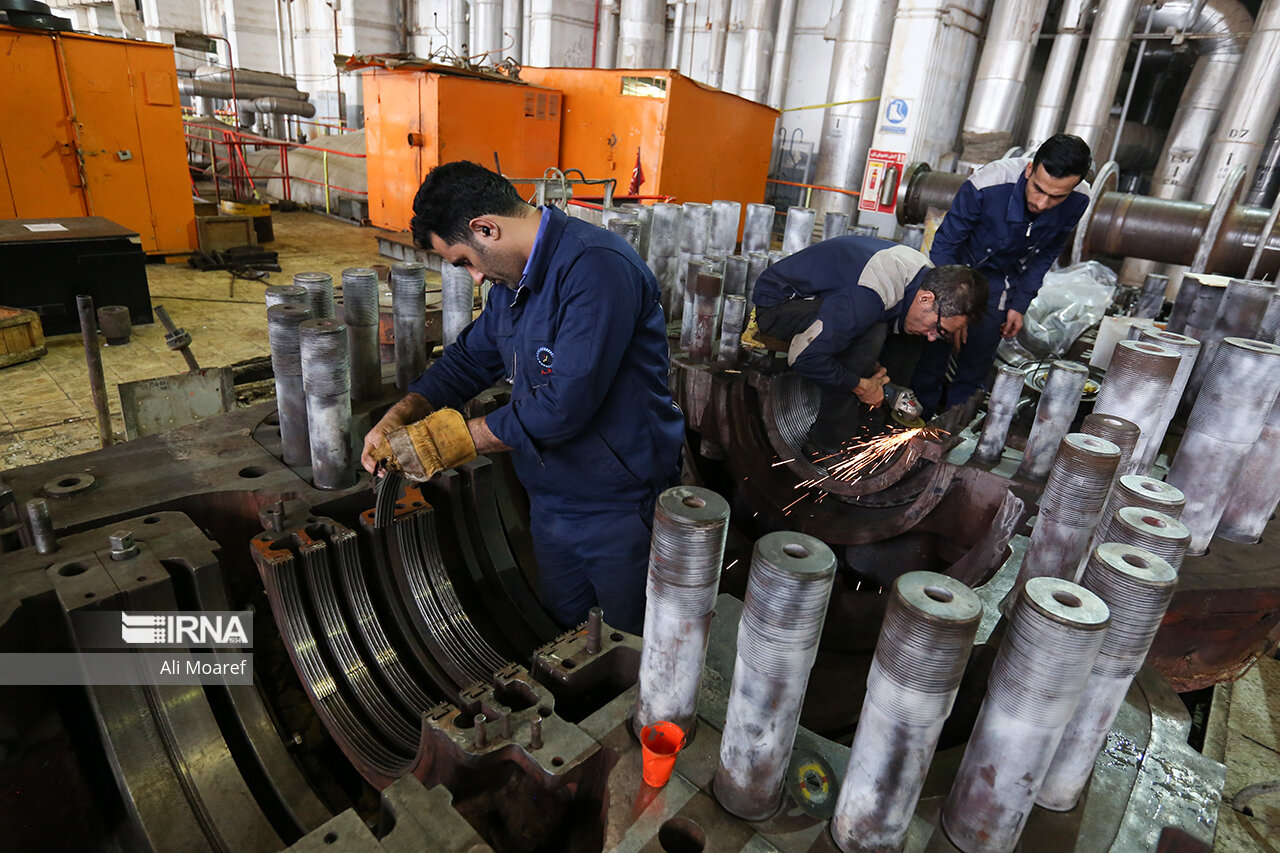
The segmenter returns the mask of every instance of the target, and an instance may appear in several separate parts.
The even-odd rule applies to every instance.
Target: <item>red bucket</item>
[[[643,778],[645,783],[653,787],[662,787],[668,782],[678,754],[685,744],[685,736],[680,727],[669,721],[658,721],[642,729],[640,738],[643,754]]]

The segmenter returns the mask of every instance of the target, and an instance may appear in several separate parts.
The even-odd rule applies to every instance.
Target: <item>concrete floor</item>
[[[337,281],[343,268],[392,263],[378,255],[374,231],[308,212],[273,213],[275,239],[268,247],[278,253],[282,272],[271,274],[266,282],[233,281],[227,272],[201,273],[179,264],[154,264],[147,267],[153,305],[165,305],[175,323],[192,334],[192,350],[202,366],[218,367],[269,354],[263,293],[266,284],[290,282],[294,273],[315,270],[330,272]],[[48,338],[48,355],[38,360],[0,370],[0,471],[97,449],[98,435],[82,346],[78,334]],[[1214,709],[1223,708],[1211,728],[1205,752],[1228,765],[1226,799],[1247,785],[1280,779],[1280,662],[1267,657],[1233,686],[1219,689]],[[136,327],[130,344],[102,349],[116,439],[124,440],[124,429],[116,383],[172,375],[186,370],[182,357],[166,348],[162,325]],[[1261,795],[1252,801],[1253,818],[1234,812],[1226,802],[1220,807],[1216,852],[1280,851],[1280,793]]]

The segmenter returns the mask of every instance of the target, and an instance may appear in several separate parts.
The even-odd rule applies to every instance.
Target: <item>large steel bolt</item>
[[[1185,497],[1179,489],[1164,482],[1149,477],[1137,475],[1124,475],[1115,481],[1108,495],[1106,504],[1087,552],[1081,565],[1081,570],[1094,549],[1104,542],[1116,541],[1110,531],[1118,512],[1125,507],[1137,507],[1153,510],[1175,519],[1180,517],[1185,505]]]
[[[56,552],[59,546],[55,533],[47,501],[42,498],[34,498],[27,502],[26,507],[33,543],[39,554],[50,554]]]
[[[1268,522],[1280,504],[1280,398],[1267,415],[1260,435],[1248,452],[1239,477],[1229,495],[1217,532],[1223,539],[1250,544],[1258,542]]]
[[[981,618],[982,606],[976,594],[962,583],[942,574],[920,571],[902,574],[894,583],[867,681],[867,689],[830,832],[839,848],[846,853],[863,853],[901,849],[944,723],[951,710]]]
[[[1142,319],[1155,319],[1163,307],[1169,280],[1168,275],[1154,274],[1147,274],[1145,279],[1133,313],[1134,317]]]
[[[696,321],[696,284],[699,275],[704,272],[714,273],[713,264],[702,254],[690,254],[681,252],[683,303],[680,331],[680,348],[687,352],[692,348]]]
[[[773,532],[756,542],[738,636],[736,661],[713,787],[715,797],[726,810],[746,820],[764,820],[776,811],[782,799],[783,781],[794,743],[803,698],[818,647],[836,569],[835,557],[828,546],[815,538],[799,533]]]
[[[683,293],[680,288],[680,230],[682,211],[680,204],[659,203],[653,206],[653,217],[649,251],[649,263],[658,281],[661,290],[664,313],[668,323],[680,320],[683,305]]]
[[[1022,393],[1025,375],[1021,370],[1005,364],[1000,364],[994,381],[980,438],[972,455],[973,461],[987,465],[994,465],[1002,456],[1009,429]]]
[[[789,256],[806,248],[811,244],[816,220],[816,210],[805,207],[793,206],[788,208],[782,243],[782,255]]]
[[[284,464],[295,467],[310,465],[311,460],[306,402],[302,379],[299,328],[301,323],[311,318],[311,307],[291,304],[279,304],[267,308],[268,330],[276,394],[277,408]]]
[[[353,484],[356,480],[352,459],[350,385],[348,343],[345,325],[331,319],[306,320],[299,328],[304,389],[306,400],[312,461],[312,483],[318,489],[341,489]]]
[[[109,534],[108,539],[110,558],[114,561],[122,561],[130,559],[139,553],[139,549],[130,530],[120,529]]]
[[[724,298],[721,330],[717,360],[718,365],[723,368],[730,368],[736,366],[741,352],[741,337],[746,324],[747,305],[744,295],[729,295]]]
[[[1020,591],[988,682],[987,692],[949,795],[942,810],[941,823],[950,841],[965,853],[1005,852],[1014,850],[1063,733],[1074,712],[1101,647],[1110,620],[1107,605],[1091,591],[1059,578],[1032,578]]]
[[[1144,507],[1124,507],[1118,511],[1109,528],[1109,542],[1134,546],[1152,552],[1170,564],[1175,571],[1180,570],[1190,539],[1190,531],[1182,521],[1166,514]]]
[[[1039,806],[1058,811],[1068,811],[1076,805],[1134,676],[1140,669],[1173,595],[1177,579],[1176,569],[1156,554],[1139,547],[1116,543],[1101,544],[1089,561],[1081,585],[1095,593],[1110,610],[1110,623],[1078,704],[1058,744],[1056,751],[1035,801]]]
[[[749,266],[749,261],[747,257],[740,255],[730,255],[726,260],[724,279],[724,295],[745,295]]]
[[[310,292],[302,285],[286,284],[267,286],[264,291],[264,297],[267,308],[279,304],[296,305],[310,307]]]
[[[322,272],[303,272],[294,275],[292,284],[304,287],[308,291],[312,318],[334,318],[334,300],[332,275]]]
[[[404,391],[425,369],[427,359],[425,321],[425,266],[417,262],[400,262],[392,265],[390,276],[393,304],[393,310],[397,388]]]
[[[632,215],[620,213],[609,219],[606,223],[606,229],[624,239],[638,254],[641,235],[641,224],[638,218]]]
[[[1201,281],[1198,275],[1192,274],[1184,274],[1174,299],[1170,315],[1165,326],[1166,331],[1176,334],[1184,335],[1188,319],[1193,306],[1197,300],[1201,287]]]
[[[644,635],[639,674],[639,686],[633,726],[637,733],[645,726],[661,720],[675,722],[691,739],[697,722],[696,702],[706,654],[710,623],[718,590],[730,509],[723,497],[706,488],[678,485],[663,492],[656,503],[647,581]]]
[[[1157,329],[1142,329],[1137,337],[1140,342],[1153,343],[1178,352],[1181,357],[1167,396],[1161,408],[1160,416],[1150,431],[1148,439],[1144,444],[1144,450],[1135,469],[1136,473],[1145,474],[1149,472],[1156,459],[1169,426],[1177,411],[1182,396],[1201,351],[1201,344],[1196,338]]]
[[[736,201],[718,200],[712,202],[710,232],[708,246],[710,250],[717,254],[729,255],[733,254],[738,242],[738,229],[741,218],[741,203]]]
[[[776,209],[774,205],[759,203],[752,203],[747,205],[742,242],[742,252],[746,254],[757,253],[767,253],[771,247],[772,232]]]
[[[382,394],[382,370],[378,339],[379,323],[379,278],[376,270],[364,268],[350,268],[342,271],[344,320],[347,329],[351,369],[351,397],[358,402],[378,399]]]
[[[1200,338],[1202,346],[1202,357],[1191,373],[1184,395],[1182,406],[1188,411],[1194,404],[1220,341],[1227,337],[1252,338],[1257,332],[1265,313],[1276,291],[1274,283],[1238,280],[1233,279],[1226,285],[1219,307],[1208,328]]]
[[[1190,278],[1199,278],[1199,285],[1188,315],[1185,328],[1181,333],[1202,341],[1211,328],[1219,312],[1229,281],[1220,276],[1209,274],[1189,274],[1184,274],[1183,287]]]
[[[442,340],[445,347],[451,346],[473,320],[475,296],[475,281],[468,270],[444,262],[441,267],[442,287],[441,307],[442,313]]]
[[[637,203],[622,204],[621,209],[635,217],[640,224],[640,232],[637,250],[641,257],[646,260],[650,268],[656,275],[657,271],[650,254],[652,235],[652,226],[655,207]]]
[[[715,337],[715,332],[722,304],[723,275],[703,271],[697,275],[695,283],[693,324],[689,356],[691,361],[702,363],[710,361]]]
[[[1034,422],[1025,447],[1023,459],[1017,471],[1017,476],[1038,482],[1044,481],[1064,436],[1068,433],[1078,408],[1089,372],[1085,366],[1074,362],[1056,361],[1051,367],[1043,387]]]
[[[1140,437],[1140,427],[1129,419],[1111,414],[1092,412],[1082,420],[1081,433],[1095,436],[1110,441],[1118,447],[1121,455],[1117,468],[1117,476],[1123,476],[1123,472],[1133,456]]]
[[[748,255],[748,268],[744,294],[746,298],[748,307],[748,316],[753,305],[754,288],[759,277],[768,266],[770,262],[768,252],[754,252]]]
[[[1120,474],[1145,473],[1135,470],[1147,454],[1147,444],[1157,427],[1180,360],[1180,353],[1150,342],[1125,340],[1117,343],[1105,378],[1094,404],[1093,413],[1106,414],[1129,419],[1139,427],[1140,434],[1129,465]]]
[[[837,211],[827,211],[824,215],[822,237],[823,241],[847,235],[849,222],[849,214]]]

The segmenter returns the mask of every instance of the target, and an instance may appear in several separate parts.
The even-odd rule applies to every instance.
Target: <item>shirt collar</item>
[[[903,333],[903,326],[907,312],[921,286],[925,275],[931,267],[923,267],[907,286],[900,301],[886,311],[886,319],[891,320],[891,332],[899,334]]]
[[[1015,183],[1013,192],[1010,197],[1007,212],[1007,221],[1023,223],[1029,218],[1026,206],[1026,196],[1027,178],[1024,169]]]
[[[552,217],[550,206],[544,206],[540,208],[541,214],[539,226],[518,286],[517,291],[521,288],[527,286],[533,287],[536,283],[529,280],[537,259],[539,249]]]

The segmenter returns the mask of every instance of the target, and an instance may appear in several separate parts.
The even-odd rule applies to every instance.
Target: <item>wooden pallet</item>
[[[45,355],[47,351],[39,315],[29,310],[0,306],[0,368],[35,359]]]

